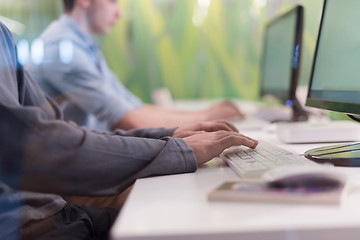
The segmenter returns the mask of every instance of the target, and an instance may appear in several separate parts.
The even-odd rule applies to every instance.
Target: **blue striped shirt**
[[[129,112],[142,107],[142,102],[128,90],[124,86],[110,69],[95,40],[90,36],[82,32],[74,20],[64,14],[57,20],[50,24],[40,37],[40,39],[44,47],[44,57],[39,63],[33,59],[27,64],[26,69],[33,79],[37,81],[46,93],[56,101],[63,111],[65,120],[71,120],[80,125],[99,130],[108,130]]]

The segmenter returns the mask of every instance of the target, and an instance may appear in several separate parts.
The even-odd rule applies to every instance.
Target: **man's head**
[[[66,12],[71,12],[74,8],[76,0],[63,0],[64,10]]]
[[[80,19],[84,22],[81,23],[88,25],[85,27],[94,34],[105,35],[113,28],[117,21],[120,17],[120,10],[118,4],[119,0],[63,0],[65,13],[72,15],[82,16],[82,18],[74,18],[78,20]]]

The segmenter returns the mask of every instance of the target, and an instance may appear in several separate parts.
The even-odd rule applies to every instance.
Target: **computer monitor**
[[[360,0],[325,0],[319,33],[313,65],[306,105],[309,106],[349,114],[360,115],[360,33],[358,29],[358,25],[360,21]],[[346,144],[310,150],[305,153],[306,157],[318,162],[329,162],[339,166],[360,166],[360,143]]]
[[[274,96],[288,106],[292,107],[292,119],[288,119],[294,121],[307,120],[308,116],[306,111],[302,107],[296,97],[296,91],[300,68],[300,62],[302,43],[303,21],[303,6],[296,6],[288,12],[277,17],[268,23],[266,27],[263,50],[261,78],[261,96],[269,95]]]

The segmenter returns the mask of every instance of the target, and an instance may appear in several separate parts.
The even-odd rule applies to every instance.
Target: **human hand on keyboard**
[[[226,149],[234,145],[238,146],[242,145],[251,148],[256,148],[258,142],[255,140],[236,132],[232,131],[223,131],[207,132],[200,132],[182,139],[192,148],[197,159],[198,166],[218,156]]]
[[[238,132],[237,128],[232,124],[227,121],[223,120],[219,120],[215,121],[206,121],[193,124],[184,127],[180,127],[174,131],[173,137],[178,138],[182,138],[193,135],[196,133],[203,132],[212,132],[224,130],[225,131],[229,131]]]

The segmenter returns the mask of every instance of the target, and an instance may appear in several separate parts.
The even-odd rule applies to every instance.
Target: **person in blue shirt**
[[[44,46],[44,58],[40,63],[33,59],[26,67],[32,78],[36,80],[47,94],[57,102],[64,112],[65,119],[74,121],[78,124],[99,130],[128,129],[152,127],[170,127],[183,126],[201,121],[236,118],[241,118],[243,115],[235,105],[229,101],[221,102],[201,111],[184,111],[172,110],[149,104],[145,104],[127,89],[110,69],[97,43],[94,39],[94,35],[105,35],[110,31],[121,16],[118,0],[64,0],[64,12],[60,18],[49,25],[39,38]]]

